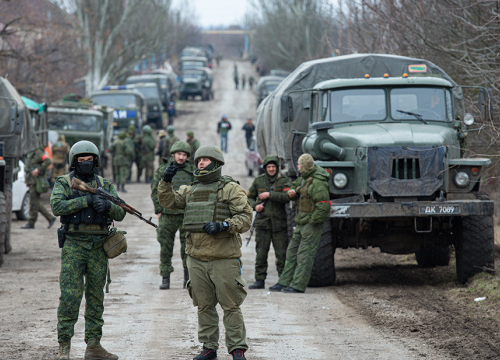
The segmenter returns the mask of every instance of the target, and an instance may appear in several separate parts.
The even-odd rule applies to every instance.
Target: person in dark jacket
[[[223,115],[221,121],[218,122],[217,128],[217,132],[220,136],[221,146],[221,150],[227,153],[228,138],[228,134],[229,130],[231,130],[232,127],[226,115]]]
[[[253,135],[254,130],[255,132],[255,127],[253,123],[251,118],[248,118],[246,123],[243,125],[242,130],[246,131],[245,132],[245,136],[247,144],[247,148],[249,148],[250,147]]]

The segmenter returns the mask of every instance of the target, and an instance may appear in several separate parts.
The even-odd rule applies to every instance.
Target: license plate
[[[422,215],[443,215],[460,214],[461,210],[459,205],[432,205],[430,206],[420,206],[419,209],[419,214]]]

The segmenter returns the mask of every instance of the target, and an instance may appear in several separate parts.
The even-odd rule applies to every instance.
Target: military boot
[[[67,342],[59,342],[59,349],[57,357],[58,360],[69,360],[70,358],[70,349],[71,345],[70,341],[65,341]]]
[[[159,287],[161,289],[169,289],[170,287],[170,275],[166,276],[168,277],[163,277],[162,282]]]
[[[193,358],[193,360],[217,360],[217,354],[216,350],[211,349],[207,348],[204,345],[203,349],[199,355]]]
[[[188,269],[184,269],[184,279],[183,288],[186,288],[186,285],[189,280],[189,274]]]
[[[241,349],[236,349],[232,351],[231,354],[233,358],[233,360],[246,360],[246,358],[244,354],[245,351]]]
[[[265,281],[263,280],[256,280],[253,284],[249,285],[249,289],[264,289],[265,287]]]
[[[100,339],[96,338],[88,339],[84,360],[118,360],[119,358],[117,355],[110,353],[102,347],[100,343]]]

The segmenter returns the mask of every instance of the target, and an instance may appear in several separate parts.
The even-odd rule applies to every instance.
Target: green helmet
[[[194,138],[194,132],[192,131],[187,131],[186,135],[187,133],[187,137],[188,136],[192,138]]]
[[[125,139],[127,135],[126,136],[126,132],[123,130],[118,133],[118,138],[121,139]]]
[[[171,155],[172,154],[176,152],[185,152],[189,157],[191,154],[191,150],[190,145],[183,141],[177,141],[171,146],[170,151]]]
[[[135,132],[135,125],[131,124],[130,126],[129,124],[128,131],[131,132]]]
[[[147,134],[152,134],[153,131],[150,125],[146,125],[144,126],[143,127],[143,132]]]
[[[167,128],[167,132],[172,134],[172,132],[173,134],[175,129],[173,125],[168,125]]]
[[[199,158],[204,157],[212,159],[220,163],[223,165],[225,164],[224,157],[222,151],[217,147],[213,145],[204,145],[199,148],[195,153],[195,164]]]
[[[89,141],[84,140],[76,143],[71,147],[69,154],[69,160],[70,168],[74,167],[74,162],[76,159],[77,155],[84,154],[90,154],[94,155],[97,162],[97,167],[100,167],[100,156],[99,151],[96,145]]]

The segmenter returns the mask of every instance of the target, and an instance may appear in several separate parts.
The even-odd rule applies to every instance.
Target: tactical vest
[[[68,151],[67,150],[67,146],[66,146],[60,142],[57,142],[53,148],[52,147],[53,158],[52,160],[54,165],[62,164],[66,163],[65,162]]]
[[[305,213],[309,213],[314,211],[315,209],[315,205],[313,201],[308,193],[308,190],[312,182],[313,178],[314,177],[309,177],[306,182],[305,179],[302,179],[301,185],[299,189],[299,193],[298,208],[298,212]],[[302,185],[304,182],[305,181],[305,185]]]
[[[107,234],[108,230],[107,228],[113,221],[105,214],[100,214],[96,212],[94,208],[90,206],[68,215],[61,215],[61,221],[65,226],[69,233],[102,234]],[[67,199],[75,199],[81,197],[86,197],[87,193],[72,189],[72,193]],[[63,176],[70,186],[71,181],[74,176],[74,172],[72,172]],[[97,187],[102,187],[103,179],[101,176],[95,176]]]
[[[228,204],[220,202],[218,196],[218,192],[228,183],[235,180],[227,177],[221,177],[218,181],[211,183],[196,183],[191,186],[191,192],[188,196],[186,203],[185,213],[182,228],[187,231],[195,233],[200,233],[204,232],[203,225],[210,221],[221,222],[232,216]]]

